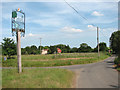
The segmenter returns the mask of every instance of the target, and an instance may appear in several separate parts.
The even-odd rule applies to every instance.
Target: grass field
[[[120,73],[120,68],[118,68],[117,69]]]
[[[65,69],[45,69],[42,68],[38,69],[23,69],[23,72],[21,74],[17,73],[17,70],[15,69],[3,69],[2,74],[2,87],[5,88],[74,88],[75,79],[74,79],[75,77],[73,72]]]
[[[62,66],[67,65],[82,64],[86,64],[96,62],[102,60],[103,60],[109,57],[109,56],[104,53],[100,53],[100,56],[98,60],[98,56],[97,53],[65,53],[63,54],[59,54],[55,55],[57,54],[43,55],[22,55],[22,66],[25,67],[40,67],[55,66]],[[2,66],[5,67],[17,67],[17,57],[15,56],[14,55],[15,59],[9,59],[5,61],[3,60],[2,62]]]

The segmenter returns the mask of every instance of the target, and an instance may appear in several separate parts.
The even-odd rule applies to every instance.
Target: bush
[[[120,58],[116,58],[114,61],[114,63],[118,66],[120,63]],[[120,67],[120,66],[119,65],[119,67]]]

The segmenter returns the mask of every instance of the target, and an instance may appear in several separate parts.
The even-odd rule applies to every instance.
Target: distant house
[[[43,49],[41,54],[45,55],[46,54],[48,53],[48,49]]]

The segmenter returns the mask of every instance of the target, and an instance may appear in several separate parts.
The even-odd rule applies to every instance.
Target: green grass
[[[61,54],[55,55],[56,54],[46,55],[22,55],[22,66],[25,67],[40,67],[55,66],[60,66],[79,64],[84,64],[93,63],[98,61],[103,60],[109,57],[109,56],[103,53],[100,53],[100,57],[98,60],[98,56],[97,53],[63,53],[65,54]],[[3,68],[4,67],[17,67],[17,58],[15,55],[15,59],[9,59],[6,61],[2,61]]]
[[[120,65],[119,67],[120,62],[120,58],[118,57],[116,57],[114,61],[115,66],[116,64],[116,68],[119,72],[120,70]]]
[[[116,69],[119,71],[120,73],[120,67]]]
[[[2,87],[5,88],[73,88],[74,80],[74,73],[71,71],[64,69],[45,69],[41,68],[39,69],[24,69],[22,73],[18,74],[16,69],[3,69],[2,72]]]

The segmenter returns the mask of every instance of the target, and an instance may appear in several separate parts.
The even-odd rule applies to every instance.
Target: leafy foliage
[[[118,56],[119,57],[115,59],[114,62],[117,66],[118,69],[120,66],[120,31],[115,31],[117,32],[113,32],[110,38],[110,47],[112,48],[113,52],[115,52]]]
[[[34,54],[40,54],[40,47],[42,51],[43,48],[44,49],[48,49],[48,54],[52,54],[57,53],[57,48],[60,48],[63,54],[64,53],[74,53],[89,52],[96,51],[97,53],[97,47],[93,50],[92,48],[85,43],[81,43],[79,48],[75,47],[71,48],[70,47],[69,45],[60,44],[51,46],[38,46],[38,49],[35,45],[24,47],[26,48],[21,48],[21,51],[22,55],[32,54],[36,55]],[[5,55],[9,55],[10,56],[9,52],[10,53],[12,54],[10,55],[15,55],[16,53],[16,46],[14,42],[13,43],[13,39],[12,41],[8,38],[3,39],[6,40],[3,42],[6,42],[2,45],[5,45],[3,49],[4,56]],[[107,50],[106,43],[102,42],[101,44],[100,42],[100,51],[106,51]],[[7,44],[8,42],[12,44],[13,45],[8,45],[8,47]],[[7,46],[8,48],[6,48]]]
[[[103,51],[103,52],[108,50],[106,43],[102,42],[100,43],[99,44],[99,51]],[[94,50],[94,52],[97,52],[98,50],[98,44],[97,46]]]
[[[115,31],[117,32],[113,32],[110,38],[110,46],[114,52],[120,56],[120,31]]]
[[[73,47],[70,51],[72,53],[78,52],[78,48],[77,47]]]
[[[118,65],[119,63],[120,65],[120,58],[116,58],[114,61],[114,63]]]
[[[80,44],[80,48],[77,50],[80,52],[91,52],[92,50],[92,48],[85,43],[81,43],[83,44]]]
[[[9,59],[12,55],[16,55],[16,45],[14,41],[12,41],[14,40],[9,38],[5,38],[3,39],[4,43],[2,43],[2,54],[6,56],[8,56]]]

